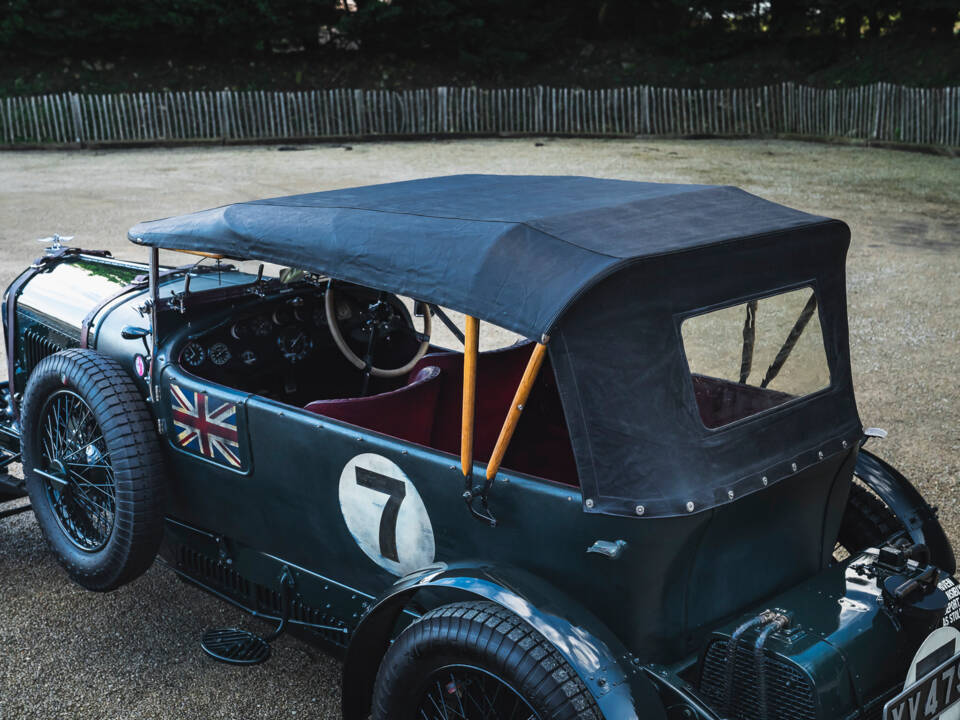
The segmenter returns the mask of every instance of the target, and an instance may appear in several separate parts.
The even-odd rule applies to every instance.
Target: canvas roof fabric
[[[534,339],[548,333],[576,297],[616,270],[634,261],[759,235],[825,223],[829,220],[770,202],[734,187],[636,182],[571,176],[457,175],[235,203],[190,214],[137,224],[127,233],[131,241],[152,247],[216,253],[235,258],[266,261],[317,272],[339,279],[382,289],[464,312]]]

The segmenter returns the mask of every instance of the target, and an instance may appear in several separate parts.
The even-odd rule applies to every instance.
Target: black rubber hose
[[[758,683],[758,700],[759,720],[768,720],[766,662],[765,663],[764,647],[770,635],[780,629],[780,624],[776,622],[769,622],[759,634],[754,645],[754,660]]]
[[[731,716],[734,699],[734,689],[735,659],[737,647],[742,636],[752,628],[770,621],[771,617],[765,612],[738,626],[732,634],[728,643],[725,670],[724,699],[723,707],[725,715]]]

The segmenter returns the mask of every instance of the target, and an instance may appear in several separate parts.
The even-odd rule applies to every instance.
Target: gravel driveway
[[[127,228],[139,220],[162,217],[246,199],[461,172],[576,174],[657,181],[732,184],[796,208],[845,219],[854,231],[849,260],[849,307],[854,376],[862,422],[890,430],[890,438],[871,447],[904,471],[940,510],[954,544],[960,548],[960,392],[960,160],[892,151],[776,141],[604,141],[523,139],[309,146],[290,152],[273,147],[0,153],[0,285],[4,286],[42,250],[33,240],[55,232],[77,236],[76,245],[109,249],[122,258],[145,259],[145,253],[124,241]],[[181,583],[159,563],[135,583],[107,595],[90,594],[72,585],[46,550],[30,513],[0,523],[0,720],[16,718],[339,718],[339,661],[289,636],[277,641],[271,661],[251,669],[235,669],[210,661],[199,649],[198,638],[205,626],[231,624],[257,628],[257,622]]]

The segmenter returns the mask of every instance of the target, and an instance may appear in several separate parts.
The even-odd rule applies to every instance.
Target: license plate
[[[930,671],[915,683],[884,705],[883,720],[934,720],[960,700],[960,652]]]

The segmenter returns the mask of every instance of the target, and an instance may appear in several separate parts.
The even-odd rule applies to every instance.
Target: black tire
[[[843,518],[837,542],[852,556],[870,547],[878,547],[894,534],[904,529],[903,524],[878,497],[862,486],[853,484]]]
[[[486,601],[468,601],[442,606],[425,614],[403,631],[385,654],[377,676],[373,695],[371,720],[416,720],[443,718],[445,714],[428,697],[435,684],[439,691],[431,694],[453,713],[449,717],[485,718],[491,715],[471,711],[471,683],[490,683],[499,688],[495,702],[511,691],[522,699],[520,718],[538,717],[542,720],[601,720],[602,716],[591,694],[577,674],[545,638],[515,614],[494,603]],[[498,712],[494,717],[513,720],[510,712]],[[455,699],[462,706],[455,708],[452,703]],[[431,711],[420,713],[425,705]]]
[[[109,591],[135,579],[150,567],[157,553],[163,532],[166,484],[162,457],[151,414],[133,381],[118,362],[94,351],[71,349],[46,357],[32,372],[25,391],[22,410],[22,444],[24,475],[33,510],[49,547],[76,582],[93,591]],[[65,416],[63,438],[55,441],[53,432]],[[38,469],[47,473],[47,478],[36,473]],[[52,482],[51,474],[61,479]]]

